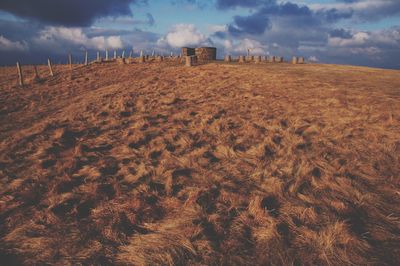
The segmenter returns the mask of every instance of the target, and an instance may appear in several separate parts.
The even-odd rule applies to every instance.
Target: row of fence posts
[[[239,63],[251,62],[260,63],[262,62],[262,56],[244,56],[242,55],[237,58]],[[192,66],[198,63],[197,56],[186,56],[185,61],[185,66]],[[22,68],[19,62],[17,62],[17,68],[19,79],[19,85],[22,86],[24,85],[24,81],[23,77]],[[284,62],[283,57],[273,56],[269,57],[265,57],[265,61],[273,63],[274,61],[279,63]],[[304,57],[295,57],[295,55],[292,59],[292,64],[304,64],[305,62]],[[141,49],[139,59],[139,63],[143,63],[148,59],[149,55],[145,56]],[[71,72],[73,68],[72,55],[68,53],[68,64]],[[54,74],[50,57],[48,63],[49,72],[51,77],[54,77]],[[88,52],[85,50],[84,65],[88,67],[89,63]],[[35,80],[40,80],[39,74],[36,66],[34,66]],[[225,62],[232,62],[232,55],[226,55],[224,59]],[[97,51],[96,58],[97,63],[102,61],[101,56],[99,51]],[[109,53],[107,49],[105,51],[105,60],[109,62]],[[121,57],[123,64],[125,61],[125,50],[123,50]],[[117,51],[114,51],[113,59],[117,59]],[[129,56],[129,58],[132,58],[133,52],[131,49]],[[152,52],[153,59],[155,55],[154,49]],[[160,61],[163,61],[163,56],[161,56]],[[171,55],[172,58],[172,52]]]
[[[18,75],[19,85],[22,86],[24,85],[24,81],[21,64],[18,61],[17,64],[16,62],[17,66]],[[49,73],[51,77],[54,77],[54,74],[52,64],[50,59],[48,59],[48,63]],[[38,72],[37,67],[35,64],[34,67],[35,80],[40,80],[40,77]]]
[[[19,85],[24,87],[24,78],[21,65],[18,61],[17,64],[17,68]],[[51,77],[54,77],[54,74],[51,60],[48,57],[47,64],[49,69],[49,73]],[[68,54],[68,65],[70,70],[72,71],[73,67],[72,56],[71,54]],[[89,63],[88,52],[86,51],[85,50],[84,65],[88,67]],[[40,80],[40,77],[36,65],[34,65],[34,68],[35,80]],[[100,61],[100,52],[97,52],[97,61]],[[108,61],[108,50],[106,50],[106,57]],[[114,58],[116,58],[117,53],[118,52],[114,51]],[[123,50],[122,57],[124,57],[125,53]],[[132,50],[130,55],[131,56],[132,54]]]
[[[246,56],[240,55],[237,60],[239,63],[252,62],[256,63],[260,63],[263,61],[268,62],[271,63],[280,63],[284,62],[284,58],[279,56],[271,56],[267,57],[267,55],[264,60],[262,58],[262,56]],[[306,62],[305,61],[304,57],[295,57],[295,55],[292,59],[292,64],[303,64]],[[232,62],[233,60],[231,55],[225,55],[224,60],[226,62]]]
[[[22,65],[18,62],[17,61],[17,66],[19,85],[22,86],[24,85],[24,78],[22,69]],[[49,58],[47,63],[48,63],[49,72],[51,77],[54,77],[54,74],[52,64],[50,58]],[[68,54],[68,62],[67,62],[70,70],[72,71],[73,67],[72,54]],[[87,66],[89,65],[88,51],[85,51],[84,61],[84,65]],[[142,63],[145,62],[147,58],[143,55],[143,51],[140,51],[140,56],[138,61]],[[34,66],[35,80],[40,80],[39,74],[36,66]],[[97,51],[96,58],[97,63],[102,61],[100,51]],[[108,61],[110,60],[109,56],[109,52],[107,48],[105,51],[105,60]],[[117,52],[115,49],[113,59],[117,59]],[[123,50],[122,53],[121,58],[124,59],[125,57],[125,50]],[[132,58],[133,52],[133,50],[131,50],[128,58]],[[154,49],[152,52],[152,57],[154,57],[155,53]],[[163,61],[163,56],[161,56],[160,61]]]

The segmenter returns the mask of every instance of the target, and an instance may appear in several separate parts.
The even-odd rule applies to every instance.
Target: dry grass
[[[17,77],[14,68],[0,68],[0,263],[31,265],[55,264],[60,265],[317,265],[393,265],[400,260],[400,76],[398,71],[381,70],[357,67],[326,65],[252,65],[212,64],[189,68],[169,62],[138,65],[107,64],[76,68],[71,75],[66,66],[55,66],[56,76],[34,84],[32,79],[24,89],[16,87]],[[26,70],[26,76],[33,79],[33,68]],[[41,76],[45,76],[46,67],[39,67]]]

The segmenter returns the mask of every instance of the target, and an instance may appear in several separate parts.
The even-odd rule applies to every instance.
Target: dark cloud
[[[236,36],[242,34],[246,35],[251,34],[262,34],[266,29],[270,28],[271,24],[271,17],[292,17],[297,26],[310,25],[314,25],[319,24],[319,21],[315,20],[312,12],[309,8],[305,6],[301,6],[288,2],[280,4],[274,0],[269,1],[264,1],[263,6],[259,7],[256,12],[247,16],[235,16],[233,19],[233,23],[229,25],[228,29],[231,34]]]
[[[324,20],[329,23],[334,23],[342,19],[348,19],[352,18],[354,14],[354,10],[350,9],[341,11],[335,8],[325,10],[316,12],[316,15],[321,17]]]
[[[234,35],[243,34],[262,34],[266,29],[266,28],[270,27],[270,21],[267,15],[265,14],[260,13],[256,13],[256,14],[248,16],[235,16],[234,19],[234,23],[230,25],[229,25],[228,29],[230,33]]]
[[[216,3],[217,8],[220,9],[226,9],[238,7],[246,7],[248,8],[255,7],[259,6],[263,4],[273,3],[277,1],[273,0],[217,0]]]
[[[333,9],[342,14],[348,13],[348,16],[351,12],[354,22],[360,23],[368,21],[375,21],[387,18],[388,17],[395,16],[400,14],[400,0],[388,0],[374,1],[374,2],[367,0],[335,0],[341,4],[346,4],[346,5],[338,7],[337,9],[333,8]],[[340,8],[340,11],[337,10]]]
[[[246,16],[235,16],[232,23],[228,27],[229,33],[236,36],[241,35],[262,34],[267,29],[269,29],[274,18],[284,18],[280,20],[288,27],[309,27],[316,28],[323,24],[334,23],[342,19],[346,19],[351,18],[353,14],[353,10],[340,10],[333,8],[322,10],[316,12],[310,9],[308,6],[300,5],[290,2],[279,3],[275,0],[268,0],[261,3],[256,12]]]
[[[351,39],[352,37],[352,35],[350,31],[349,30],[341,29],[334,29],[330,31],[329,34],[330,37],[336,37],[344,39]]]
[[[226,32],[220,31],[216,31],[218,32],[214,32],[212,35],[212,37],[218,38],[221,39],[225,39],[229,36],[228,35]]]
[[[0,0],[0,9],[21,17],[37,20],[48,24],[68,26],[89,26],[98,18],[108,16],[131,15],[130,4],[146,4],[148,0]]]

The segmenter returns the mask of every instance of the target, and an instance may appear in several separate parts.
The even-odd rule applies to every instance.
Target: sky
[[[153,50],[158,54],[180,53],[180,47],[215,46],[219,59],[228,54],[235,56],[247,53],[248,48],[253,55],[277,55],[289,59],[293,56],[303,56],[310,62],[357,65],[396,69],[400,69],[400,0],[291,0],[287,1],[275,0],[0,0],[0,65],[13,65],[18,61],[24,64],[45,64],[50,57],[55,63],[65,63],[70,52],[75,61],[83,61],[86,49],[93,60],[99,50],[102,54],[107,49],[111,51],[117,50],[119,55],[124,49],[127,55],[132,49],[135,55],[142,51],[150,54]]]

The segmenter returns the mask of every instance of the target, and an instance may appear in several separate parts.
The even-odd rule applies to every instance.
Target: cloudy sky
[[[84,51],[88,50],[92,59],[98,51],[111,50],[132,50],[136,53],[143,49],[150,54],[153,49],[160,54],[178,53],[181,46],[217,46],[219,58],[226,54],[238,55],[245,54],[249,47],[253,54],[266,55],[279,55],[289,58],[294,55],[301,55],[312,61],[328,63],[350,64],[400,69],[400,0],[195,0],[0,0],[0,65],[14,64],[17,60],[25,64],[34,63],[45,63],[50,56],[55,62],[66,62],[68,53],[72,53],[77,60],[83,60]]]

